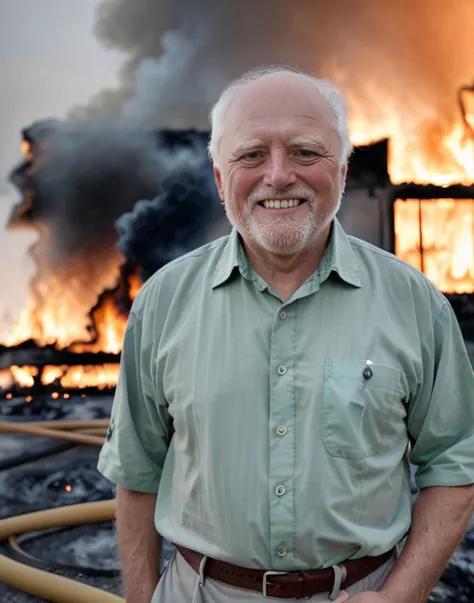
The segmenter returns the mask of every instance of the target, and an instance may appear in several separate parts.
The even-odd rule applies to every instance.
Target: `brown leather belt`
[[[260,592],[265,596],[284,599],[310,597],[316,594],[332,591],[335,581],[335,571],[331,568],[319,570],[282,572],[259,570],[236,566],[229,563],[208,558],[204,561],[204,568],[200,567],[204,555],[181,546],[176,546],[177,550],[196,573],[200,574],[201,569],[203,576],[237,588]],[[346,588],[366,577],[387,562],[395,552],[395,548],[377,557],[368,557],[352,560],[348,560],[339,565],[345,575],[340,588]]]

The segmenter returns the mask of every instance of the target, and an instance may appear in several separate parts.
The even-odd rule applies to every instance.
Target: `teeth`
[[[263,206],[266,208],[273,208],[277,209],[284,208],[289,208],[298,206],[300,203],[300,199],[291,199],[287,200],[267,200],[263,201]]]

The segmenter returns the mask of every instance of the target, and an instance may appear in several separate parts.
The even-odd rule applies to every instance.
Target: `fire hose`
[[[123,598],[77,581],[47,572],[0,555],[0,580],[17,589],[54,603],[92,603],[125,603]],[[30,513],[0,520],[0,540],[13,539],[20,534],[53,528],[79,525],[113,520],[115,515],[115,500],[85,503]],[[63,421],[59,420],[39,423],[14,423],[0,420],[0,433],[24,433],[50,437],[69,441],[74,443],[101,446],[104,441],[103,435],[109,420],[73,421]]]

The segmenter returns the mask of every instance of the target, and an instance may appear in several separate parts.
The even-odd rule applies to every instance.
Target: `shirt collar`
[[[331,231],[330,240],[322,263],[329,266],[328,274],[334,272],[345,282],[355,287],[361,287],[360,275],[356,258],[348,237],[337,219],[334,219]],[[240,241],[238,232],[233,227],[216,268],[212,284],[213,288],[220,286],[230,279],[237,267],[244,278],[249,278],[252,270]]]
[[[339,221],[335,218],[333,221],[331,236],[332,250],[330,257],[330,272],[336,272],[341,279],[352,286],[360,288],[362,286],[357,259],[354,253],[350,240]]]
[[[217,264],[212,284],[213,289],[229,280],[235,268],[239,267],[239,255],[245,255],[241,246],[238,233],[235,228],[233,228],[223,249],[222,254]]]

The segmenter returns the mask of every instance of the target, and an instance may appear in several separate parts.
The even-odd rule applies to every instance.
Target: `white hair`
[[[239,90],[268,75],[282,73],[296,74],[306,78],[312,82],[319,93],[325,100],[331,109],[334,117],[334,123],[341,145],[341,163],[345,163],[351,154],[352,146],[349,135],[348,124],[348,110],[346,102],[341,91],[331,82],[303,72],[291,67],[278,66],[260,67],[252,69],[233,81],[224,88],[209,115],[211,127],[211,134],[208,146],[209,155],[214,164],[219,164],[219,148],[225,116],[236,94]]]

